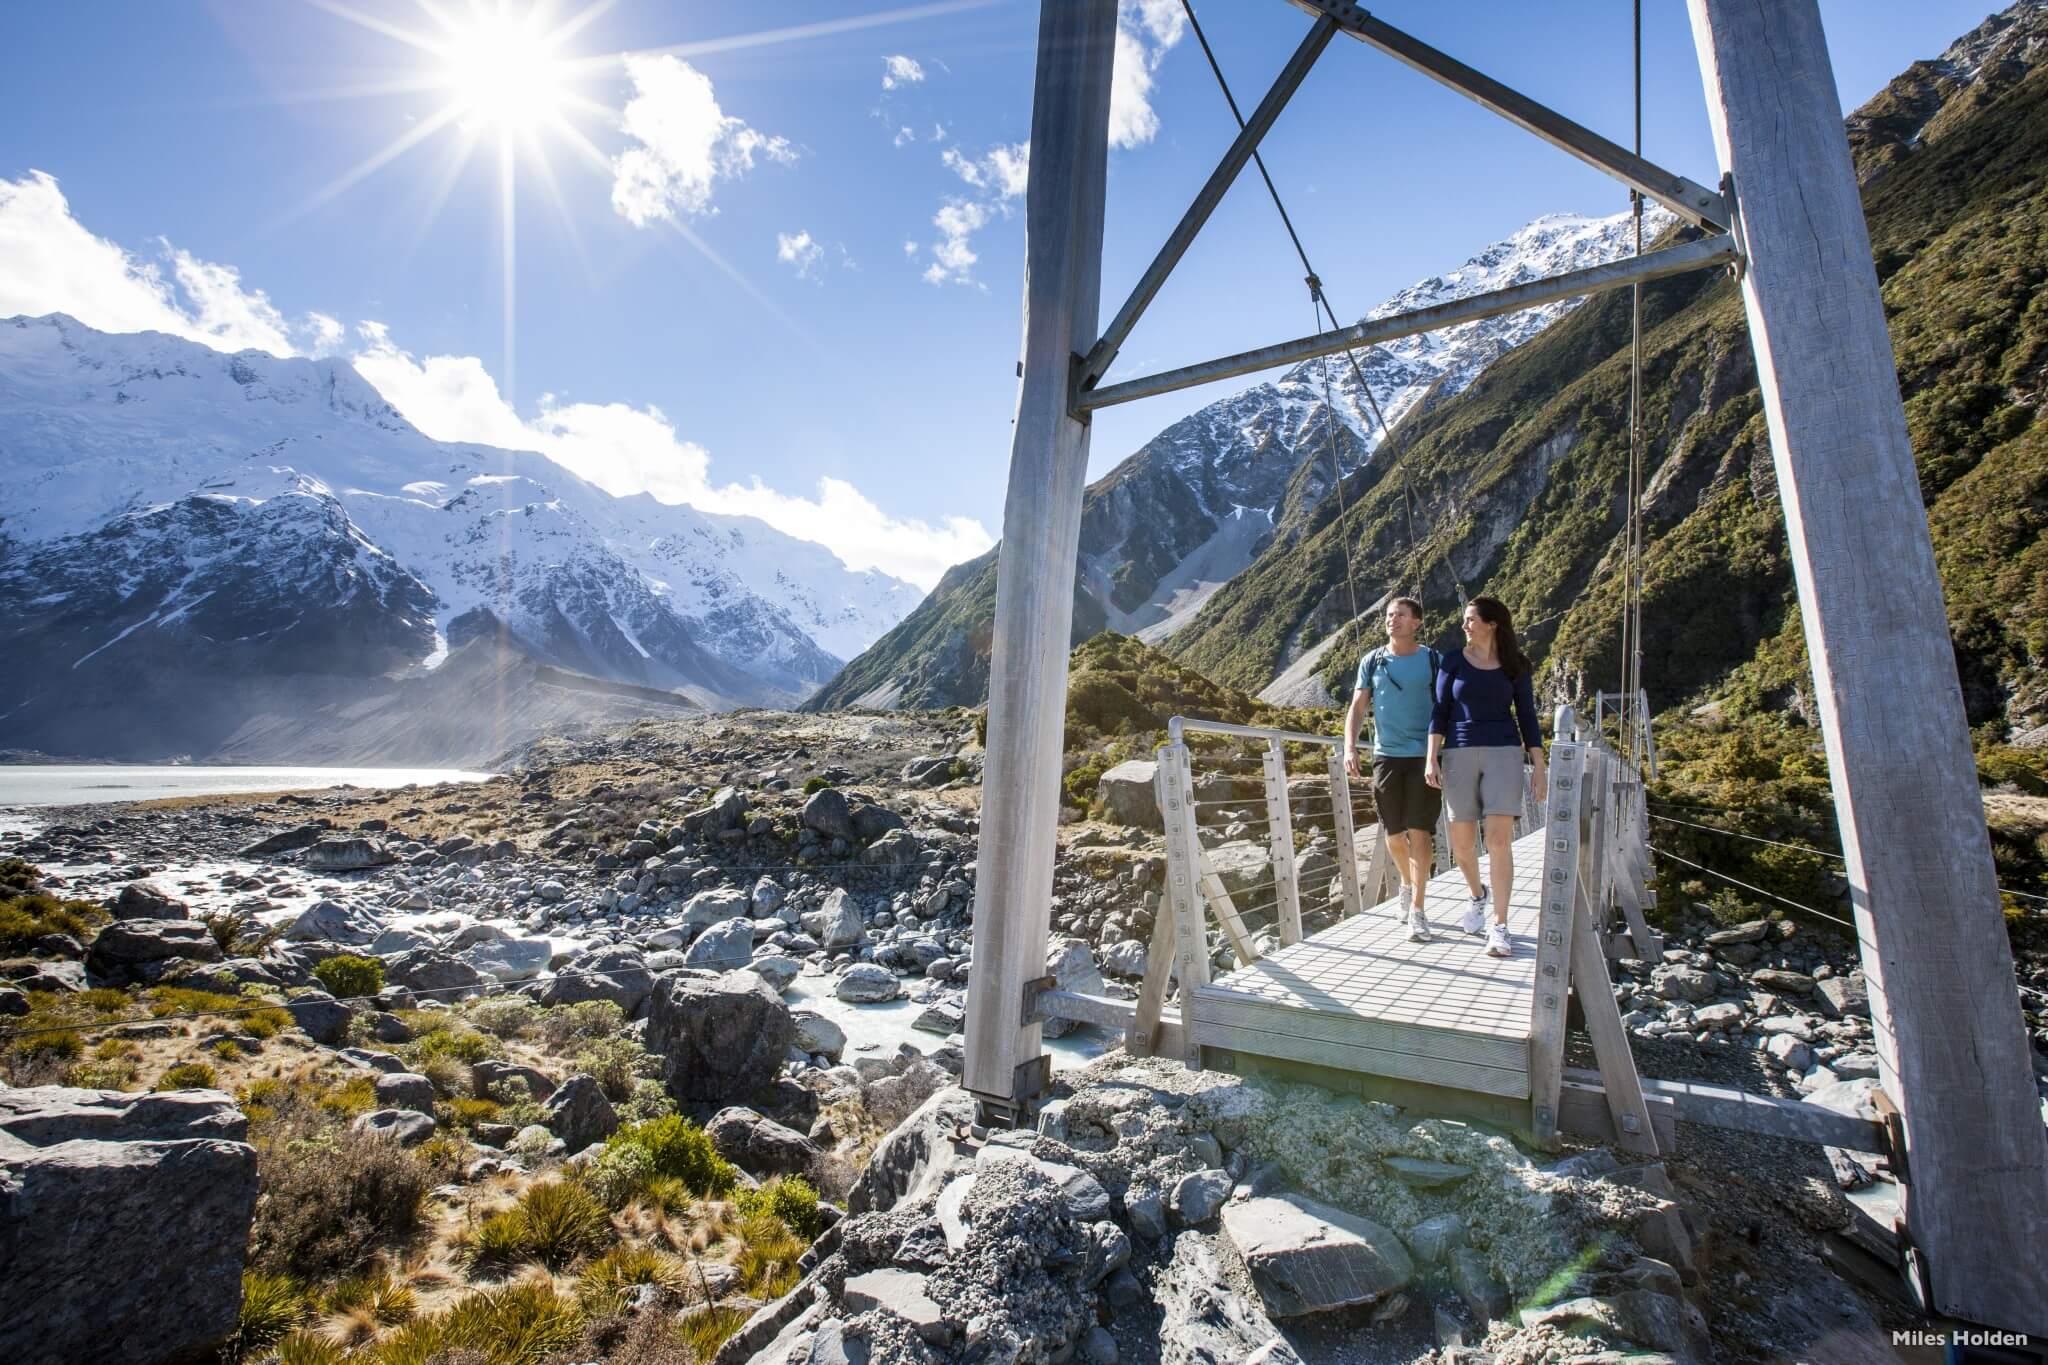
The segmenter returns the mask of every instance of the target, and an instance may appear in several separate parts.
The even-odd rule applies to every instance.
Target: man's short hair
[[[1393,598],[1390,605],[1404,607],[1419,621],[1423,616],[1422,604],[1417,598],[1406,596]]]

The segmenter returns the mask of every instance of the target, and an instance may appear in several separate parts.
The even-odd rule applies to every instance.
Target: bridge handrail
[[[1321,745],[1332,748],[1342,747],[1341,737],[1315,735],[1267,727],[1249,726],[1175,715],[1169,718],[1168,727],[1169,744],[1183,743],[1183,732],[1207,733],[1265,740],[1277,739],[1286,742]]]

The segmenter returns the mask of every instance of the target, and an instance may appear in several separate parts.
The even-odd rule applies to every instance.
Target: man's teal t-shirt
[[[1404,657],[1383,649],[1372,681],[1371,710],[1374,733],[1373,754],[1378,757],[1425,758],[1434,703],[1429,652],[1420,648]],[[1366,659],[1362,657],[1355,686],[1363,686]]]

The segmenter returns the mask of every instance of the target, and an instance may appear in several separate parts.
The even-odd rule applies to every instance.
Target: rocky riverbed
[[[16,813],[0,824],[0,856],[34,865],[39,889],[85,904],[103,924],[24,939],[0,967],[0,1014],[83,1029],[91,1055],[11,1044],[12,1090],[0,1091],[0,1161],[53,1199],[94,1211],[45,1249],[57,1273],[106,1279],[98,1316],[54,1321],[18,1278],[4,1314],[48,1329],[19,1359],[61,1359],[65,1334],[167,1314],[216,1348],[233,1266],[167,1284],[123,1200],[154,1198],[158,1215],[249,1226],[252,1268],[284,1265],[259,1186],[294,1179],[280,1113],[337,1143],[385,1141],[440,1164],[425,1226],[378,1244],[376,1264],[488,1291],[474,1271],[478,1217],[507,1217],[553,1183],[607,1192],[615,1254],[691,1260],[695,1290],[653,1275],[625,1306],[575,1280],[576,1257],[550,1269],[584,1341],[530,1360],[1284,1362],[1610,1360],[1884,1359],[1883,1330],[1917,1321],[1896,1300],[1846,1284],[1853,1197],[1881,1214],[1891,1175],[1880,1158],[1681,1124],[1679,1151],[1648,1165],[1597,1149],[1535,1154],[1483,1128],[1294,1086],[1130,1059],[1091,1029],[1055,1039],[1056,1093],[1027,1133],[981,1131],[957,1078],[975,882],[980,757],[964,714],[867,718],[740,713],[535,746],[483,785],[383,792],[341,791]],[[1661,961],[1615,963],[1615,989],[1644,1073],[1866,1107],[1877,1064],[1854,945],[1825,926],[1678,915]],[[1129,997],[1141,972],[1164,869],[1156,838],[1138,825],[1075,824],[1062,834],[1048,971],[1066,989]],[[744,1187],[802,1180],[819,1213],[784,1213],[810,1247],[784,1279],[748,1256],[761,1227],[733,1223],[717,1181],[695,1190],[679,1231],[627,1149],[673,1112],[702,1127]],[[205,1199],[133,1173],[197,1142],[224,1174]],[[380,979],[354,999],[321,964],[373,958]],[[647,1339],[711,1322],[695,1354],[648,1354]],[[370,1327],[349,1358],[375,1365],[385,1328]],[[156,1075],[182,1108],[132,1092]],[[275,1004],[274,1033],[238,1017]],[[44,1247],[33,1217],[6,1234]],[[1141,799],[1101,803],[1143,821]],[[301,1313],[299,1337],[337,1312]]]

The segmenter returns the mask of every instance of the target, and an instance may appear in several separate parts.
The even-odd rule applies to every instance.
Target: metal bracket
[[[1036,1010],[1037,997],[1043,992],[1056,989],[1058,979],[1050,974],[1025,981],[1022,986],[1020,1024],[1032,1023]]]
[[[1735,246],[1735,255],[1728,265],[1729,275],[1739,283],[1746,275],[1748,256],[1746,236],[1733,172],[1724,172],[1720,184],[1722,200],[1728,221],[1728,232]],[[1652,761],[1651,776],[1655,775]]]

